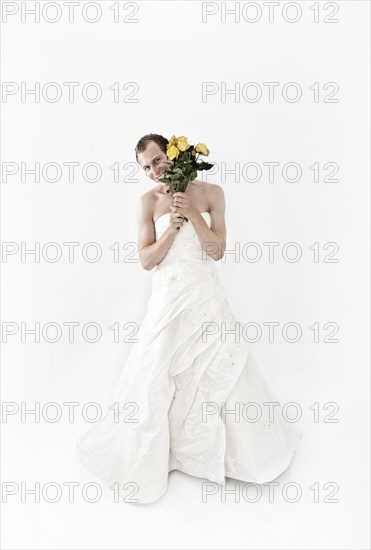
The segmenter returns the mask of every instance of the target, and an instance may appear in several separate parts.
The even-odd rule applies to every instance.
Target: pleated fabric
[[[213,259],[203,251],[194,227],[190,221],[180,228],[165,258],[153,271],[151,294],[146,314],[137,336],[139,342],[133,345],[112,398],[112,403],[105,416],[80,437],[77,443],[77,455],[86,468],[109,484],[119,483],[120,487],[133,488],[131,502],[150,503],[157,501],[167,490],[169,471],[176,470],[223,485],[226,477],[259,484],[273,480],[287,469],[298,446],[302,434],[299,428],[283,417],[281,404],[269,388],[258,367],[248,344],[228,331],[235,331],[237,322],[230,307]],[[169,225],[168,213],[155,220],[156,238],[160,237]],[[203,217],[210,227],[210,212],[201,212]]]

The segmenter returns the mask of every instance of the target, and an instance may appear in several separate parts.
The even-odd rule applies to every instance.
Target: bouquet
[[[158,180],[170,186],[168,192],[185,192],[188,183],[197,177],[197,171],[206,170],[210,170],[214,165],[198,159],[201,156],[208,156],[210,152],[205,143],[199,143],[195,146],[189,144],[185,136],[176,137],[174,134],[170,139],[167,148],[167,157],[173,162],[167,161],[163,161],[170,166]],[[188,218],[184,218],[188,223]]]

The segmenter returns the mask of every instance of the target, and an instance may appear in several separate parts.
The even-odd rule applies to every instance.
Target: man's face
[[[164,187],[168,187],[161,182],[156,181],[170,166],[163,161],[169,161],[167,156],[155,142],[151,141],[148,144],[145,150],[138,154],[138,162],[145,172],[148,177],[157,183],[161,183]]]

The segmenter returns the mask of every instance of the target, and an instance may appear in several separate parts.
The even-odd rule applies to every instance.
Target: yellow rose
[[[196,154],[196,152],[194,148],[191,153],[192,156],[195,156]]]
[[[174,158],[178,158],[179,154],[179,149],[174,145],[169,146],[167,148],[167,155],[170,160],[173,160]]]
[[[195,150],[205,156],[208,156],[210,152],[206,145],[204,143],[200,143],[196,146]]]
[[[176,145],[177,141],[177,139],[175,135],[171,136],[171,137],[169,141],[168,147],[170,147],[172,145]]]
[[[180,151],[186,151],[190,146],[190,144],[188,142],[186,137],[184,136],[179,136],[177,139],[177,146]]]

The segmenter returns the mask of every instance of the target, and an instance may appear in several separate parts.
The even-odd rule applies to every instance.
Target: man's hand
[[[169,226],[174,232],[175,232],[180,229],[184,222],[184,218],[177,212],[176,213],[175,208],[174,206],[170,206],[170,207],[172,211],[170,215]]]
[[[181,214],[186,217],[191,221],[195,219],[199,215],[198,211],[189,197],[189,196],[182,192],[177,192],[173,194],[173,204],[176,210],[172,209],[172,210]]]

